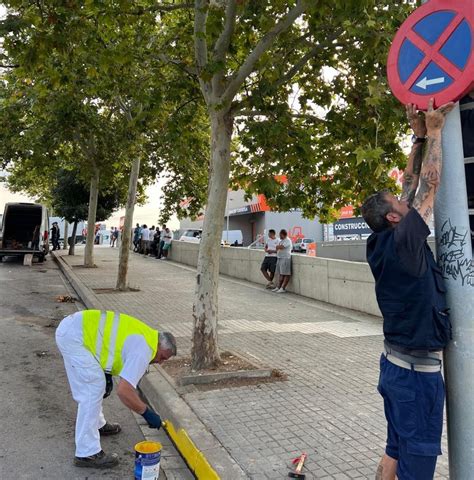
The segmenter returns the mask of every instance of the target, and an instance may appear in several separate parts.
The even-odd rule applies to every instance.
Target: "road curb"
[[[177,392],[175,388],[160,367],[152,365],[148,374],[144,376],[140,383],[139,387],[154,408],[160,411],[160,415],[165,418],[165,428],[176,447],[198,479],[207,480],[241,480],[249,478],[217,439],[206,427],[186,402]]]
[[[180,395],[158,366],[151,365],[149,373],[142,378],[139,387],[152,407],[156,408],[164,420],[164,427],[168,435],[198,480],[243,480],[249,478],[214,435],[209,431],[204,424]],[[96,309],[100,303],[92,291],[82,283],[73,270],[61,256],[51,253],[62,272],[68,280],[87,309]]]

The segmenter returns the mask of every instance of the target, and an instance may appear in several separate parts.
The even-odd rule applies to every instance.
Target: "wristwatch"
[[[424,143],[426,141],[426,137],[419,137],[414,134],[412,137],[412,142],[415,146],[415,144]]]

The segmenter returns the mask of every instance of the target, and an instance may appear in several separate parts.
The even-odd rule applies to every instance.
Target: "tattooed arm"
[[[413,145],[403,177],[403,188],[400,200],[409,202],[408,203],[410,207],[412,205],[419,182],[419,177],[422,165],[423,151],[423,143],[417,143]],[[424,117],[417,113],[416,105],[408,104],[406,108],[407,117],[412,128],[414,135],[419,138],[425,138],[427,130]]]
[[[427,139],[420,176],[420,182],[419,187],[413,202],[413,206],[420,214],[427,224],[433,212],[435,196],[440,184],[442,161],[442,155],[441,134],[445,119],[446,114],[450,112],[454,106],[454,103],[449,103],[436,110],[433,109],[433,99],[431,99],[428,110],[425,115],[428,139]]]

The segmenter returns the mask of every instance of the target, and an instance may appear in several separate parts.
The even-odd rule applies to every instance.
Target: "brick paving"
[[[283,371],[288,375],[288,381],[254,386],[188,393],[183,396],[190,406],[253,480],[274,480],[287,477],[289,460],[304,452],[308,454],[306,478],[319,480],[372,479],[384,447],[385,427],[382,401],[376,390],[378,375],[378,361],[382,347],[381,319],[291,294],[279,295],[266,291],[257,285],[221,276],[219,291],[219,341],[222,349],[233,349]],[[177,336],[179,353],[189,353],[192,324],[191,313],[195,280],[194,270],[175,263],[158,261],[134,254],[131,258],[129,280],[131,286],[140,288],[140,292],[97,294],[102,308],[116,310],[133,315],[162,330],[169,330]],[[74,268],[75,275],[90,288],[114,288],[117,272],[118,250],[109,248],[96,248],[96,269]],[[443,437],[444,455],[439,460],[435,479],[449,479],[445,436]],[[70,265],[81,265],[82,256],[66,257]]]

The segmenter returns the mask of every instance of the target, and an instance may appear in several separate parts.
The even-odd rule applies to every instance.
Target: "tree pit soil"
[[[94,288],[92,289],[94,293],[99,294],[127,293],[134,292],[139,292],[140,290],[141,289],[137,288],[128,287],[127,289],[123,290],[119,290],[115,288]]]
[[[236,354],[231,352],[221,352],[221,364],[215,367],[198,371],[193,370],[191,366],[191,359],[189,356],[176,358],[168,360],[160,366],[174,381],[178,385],[180,385],[180,378],[192,375],[208,375],[232,372],[259,370],[265,368],[264,366],[255,364]],[[271,369],[271,376],[259,378],[244,377],[225,378],[221,378],[214,380],[209,383],[198,383],[192,384],[193,389],[200,391],[205,391],[214,390],[222,388],[232,388],[246,386],[258,386],[262,384],[278,382],[287,380],[287,375],[276,369]]]

